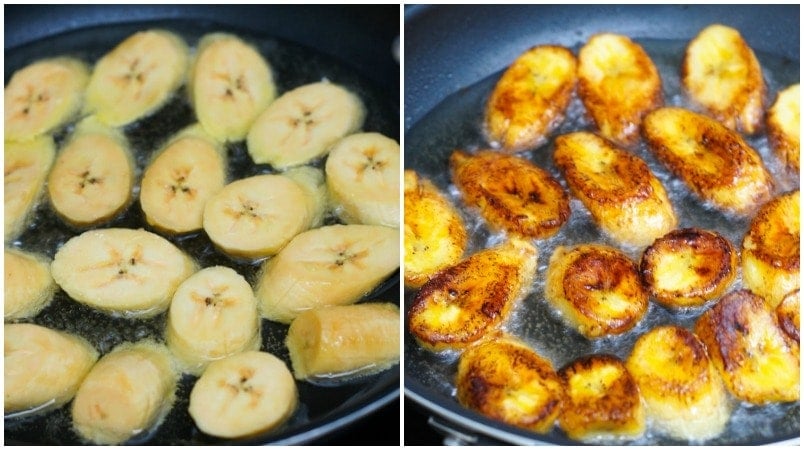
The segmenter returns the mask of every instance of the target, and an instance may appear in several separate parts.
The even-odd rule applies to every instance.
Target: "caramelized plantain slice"
[[[800,169],[800,84],[795,84],[779,92],[774,103],[768,111],[767,118],[767,124],[769,140],[773,149],[788,169],[798,174]]]

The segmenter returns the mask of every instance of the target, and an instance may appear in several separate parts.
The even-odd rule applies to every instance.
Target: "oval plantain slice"
[[[464,222],[458,211],[429,179],[419,176],[414,170],[405,170],[404,175],[404,272],[406,286],[418,288],[440,270],[458,262],[466,250],[468,238]]]
[[[522,158],[489,150],[482,150],[472,155],[456,149],[452,154],[449,161],[453,179],[466,203],[479,209],[481,216],[494,228],[504,230],[511,234],[528,238],[543,239],[555,235],[570,216],[569,198],[559,183],[550,173]]]
[[[456,380],[457,398],[462,405],[494,419],[539,433],[547,433],[552,427],[561,409],[564,398],[564,385],[554,370],[550,362],[536,353],[524,343],[513,337],[504,335],[494,339],[484,340],[466,350],[459,359]]]
[[[578,80],[578,89],[579,95],[601,135],[623,146],[634,146],[639,138],[639,125],[645,114],[663,104],[662,83],[659,73],[650,57],[641,46],[625,36],[608,33],[594,35],[579,51]]]
[[[769,140],[774,150],[786,167],[798,174],[800,166],[800,84],[795,84],[779,92],[774,103],[768,111],[767,118],[767,125]]]
[[[730,391],[735,397],[753,404],[764,404],[772,402],[799,401],[800,369],[797,352],[792,349],[778,325],[774,311],[758,296],[745,289],[731,293],[724,297],[711,309],[705,312],[695,324],[695,332],[706,345],[710,356]]]
[[[600,228],[620,244],[643,246],[651,243],[657,238],[675,228],[677,219],[664,188],[643,160],[594,134],[586,132],[576,132],[560,136],[556,139],[554,158],[556,164],[562,172],[572,193],[585,205]]]
[[[668,107],[658,109],[648,114],[643,121],[643,133],[650,149],[673,174],[684,182],[695,194],[718,209],[739,215],[751,214],[760,205],[770,199],[773,189],[773,181],[757,152],[746,143],[739,134],[727,128],[715,120],[682,108]]]
[[[749,229],[742,242],[742,260],[743,282],[748,289],[764,298],[771,307],[776,307],[786,294],[800,287],[800,191],[796,190],[778,197],[762,206],[752,221]]]
[[[720,24],[713,24],[704,29],[688,44],[681,69],[681,80],[684,88],[693,100],[705,108],[710,115],[732,130],[753,134],[761,130],[766,89],[759,62],[751,49],[737,30]]]
[[[626,368],[636,381],[645,404],[648,419],[659,433],[678,439],[698,441],[715,437],[721,434],[730,416],[730,408],[726,391],[716,369],[707,354],[707,349],[698,337],[687,329],[673,325],[655,327],[638,338],[626,362]]]
[[[496,85],[486,105],[485,114],[485,131],[491,141],[497,143],[506,151],[515,152],[539,146],[546,142],[547,135],[562,122],[576,84],[576,73],[577,61],[572,52],[564,47],[547,45],[534,47],[521,54],[504,73]]]
[[[44,191],[46,179],[55,158],[55,144],[53,138],[49,135],[44,135],[27,142],[5,142],[4,147],[4,241],[8,242],[17,238],[25,229]]]
[[[486,249],[472,255],[455,265],[444,269],[424,284],[413,300],[408,313],[409,330],[422,346],[435,352],[447,349],[461,349],[478,340],[499,326],[509,313],[514,303],[523,297],[531,287],[535,275],[538,251],[529,241],[512,239],[496,247]]]

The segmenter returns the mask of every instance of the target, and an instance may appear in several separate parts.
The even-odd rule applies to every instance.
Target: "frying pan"
[[[481,131],[483,103],[504,69],[523,51],[537,44],[561,44],[575,51],[596,32],[612,32],[627,35],[643,45],[663,72],[666,103],[681,101],[668,95],[678,92],[678,66],[686,43],[708,24],[721,23],[737,28],[757,53],[770,88],[769,102],[779,88],[799,81],[799,6],[558,5],[528,6],[416,6],[405,7],[405,90],[404,97],[405,165],[428,176],[459,205],[460,200],[450,182],[446,160],[453,148],[475,149],[487,145]],[[517,444],[576,444],[556,427],[549,434],[539,435],[495,421],[460,406],[454,397],[455,354],[434,354],[421,349],[406,329],[404,358],[406,409],[406,432],[421,427],[434,427],[445,443],[472,444],[512,443]],[[518,331],[525,340],[559,367],[584,353],[613,353],[625,357],[639,333],[658,323],[675,322],[689,328],[698,314],[673,314],[652,304],[642,329],[618,339],[604,339],[591,342],[570,333],[540,297],[538,280],[535,293],[526,298],[503,329]],[[800,432],[799,402],[757,408],[741,405],[724,435],[707,443],[733,445],[796,441]],[[679,202],[676,207],[681,209],[681,225],[696,224],[721,230],[738,246],[748,221],[732,220],[704,208],[642,148],[640,154]],[[572,206],[580,240],[605,242],[577,201]],[[475,250],[494,239],[479,220],[463,210]],[[551,161],[552,142],[524,155],[561,178]],[[575,110],[555,134],[591,127]],[[540,250],[539,277],[543,278],[546,263],[556,243],[555,239],[536,243]],[[686,443],[649,435],[643,443],[676,445]],[[765,138],[751,138],[750,145],[763,148],[763,158],[771,159]],[[780,191],[798,188],[797,178],[781,182]],[[406,290],[405,305],[407,310],[415,292]]]
[[[364,129],[399,139],[399,66],[393,55],[394,41],[399,34],[399,6],[198,6],[120,5],[102,6],[5,6],[5,83],[15,70],[40,58],[69,54],[92,62],[135,31],[152,27],[164,27],[184,36],[192,47],[204,33],[215,31],[233,32],[254,45],[271,61],[279,94],[295,86],[326,78],[354,90],[365,102],[368,113]],[[368,443],[364,433],[353,433],[362,420],[377,430],[371,444],[399,444],[399,366],[382,373],[336,386],[323,386],[304,382],[298,383],[301,409],[282,429],[236,442],[242,444]],[[103,354],[121,342],[149,337],[160,339],[164,328],[164,314],[152,319],[134,321],[111,317],[73,302],[59,291],[52,304],[32,321],[85,335]],[[193,112],[179,94],[156,114],[124,129],[138,157],[138,170],[167,135],[194,121]],[[82,443],[70,428],[69,408],[63,408],[34,418],[5,420],[5,443],[70,445]],[[188,396],[195,378],[186,376],[180,381],[175,405],[160,427],[132,444],[205,444],[226,442],[199,433],[187,412]],[[27,230],[14,245],[42,252],[52,257],[59,245],[80,231],[65,227],[44,204],[36,212],[35,225]],[[169,239],[196,258],[202,267],[218,264],[232,266],[253,283],[257,266],[224,257],[202,233]],[[242,144],[230,144],[227,148],[230,158],[230,174],[238,178],[271,171],[270,167],[251,164]],[[283,340],[288,327],[263,320],[263,349],[290,362]],[[368,301],[379,299],[400,304],[397,273],[367,296]],[[143,227],[145,223],[137,201],[108,226]],[[55,135],[57,142],[65,138],[65,133]]]

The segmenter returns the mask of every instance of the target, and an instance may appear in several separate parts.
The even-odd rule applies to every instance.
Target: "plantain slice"
[[[712,299],[719,297],[731,285],[737,274],[737,251],[728,239],[716,232],[694,228],[686,228],[673,231],[658,239],[644,251],[640,263],[640,274],[644,284],[656,301],[667,307],[678,308],[700,306]]]
[[[705,312],[695,324],[695,332],[707,346],[708,352],[730,392],[739,399],[755,404],[766,404],[772,402],[799,401],[800,369],[797,352],[792,349],[778,325],[775,314],[762,298],[746,290],[739,290],[724,297],[713,308]]]
[[[786,295],[776,308],[777,319],[781,328],[789,338],[795,341],[796,344],[800,344],[800,290],[798,289]]]
[[[636,264],[616,248],[591,244],[568,247],[559,246],[551,256],[546,275],[545,298],[562,313],[563,318],[580,333],[589,338],[593,338],[624,333],[634,327],[645,314],[648,306],[648,296],[641,283]]]
[[[662,89],[662,82],[658,71],[650,57],[641,46],[625,36],[608,33],[601,33],[593,36],[579,51],[578,88],[579,95],[601,135],[620,145],[631,147],[636,144],[639,138],[639,126],[644,115],[663,104]]]
[[[643,160],[594,134],[586,132],[576,132],[560,136],[556,139],[554,158],[556,164],[562,172],[572,193],[585,205],[600,228],[620,244],[643,246],[651,243],[657,238],[675,228],[677,219],[664,188]]]
[[[458,262],[465,252],[468,242],[467,232],[462,218],[457,210],[430,180],[420,176],[414,170],[404,170],[404,241],[405,255],[404,266],[405,286],[418,288],[440,270]]]
[[[536,353],[523,342],[513,337],[503,335],[496,339],[485,340],[467,349],[460,357],[456,380],[457,398],[462,405],[494,419],[539,433],[547,433],[551,428],[561,409],[564,396],[564,385],[554,370],[550,362]]]
[[[698,337],[687,329],[674,325],[666,325],[654,328],[640,336],[626,362],[626,368],[636,381],[645,404],[647,416],[659,433],[678,439],[698,441],[715,437],[721,434],[730,416],[730,408],[726,391],[716,369],[707,354],[707,349]]]
[[[542,239],[555,235],[570,217],[569,197],[558,182],[550,173],[522,158],[489,150],[483,150],[471,155],[460,150],[455,150],[450,157],[450,166],[453,180],[460,191],[465,202],[471,206],[478,207],[480,214],[493,228],[504,230],[511,234],[522,237]]]
[[[566,400],[559,417],[559,425],[570,438],[586,442],[593,442],[603,438],[632,439],[640,437],[645,431],[645,413],[637,385],[623,363],[616,356],[603,354],[593,354],[584,356],[569,363],[557,372],[566,385]]]
[[[773,182],[758,153],[744,141],[739,134],[710,118],[681,108],[669,107],[658,109],[648,114],[643,121],[643,133],[651,150],[672,173],[683,181],[695,194],[718,209],[742,216],[752,213],[759,206],[770,199],[773,189]]]
[[[520,55],[505,72],[497,83],[487,103],[485,113],[485,130],[490,141],[498,143],[505,151],[516,152],[540,146],[545,143],[548,135],[562,122],[576,84],[576,73],[577,61],[571,51],[563,47],[546,45],[534,47]]]
[[[800,166],[800,84],[795,84],[779,92],[774,103],[768,111],[767,118],[767,125],[769,140],[774,150],[786,167],[798,174]]]
[[[800,287],[800,191],[796,190],[779,196],[763,206],[752,221],[749,229],[742,242],[742,260],[743,282],[748,289],[765,299],[771,307],[776,307],[786,294]]]
[[[759,62],[753,52],[737,30],[720,24],[714,24],[705,28],[688,44],[681,67],[681,80],[684,88],[693,101],[699,104],[713,117],[731,130],[752,134],[761,130],[763,118],[763,105],[766,93],[766,88]]]
[[[496,247],[486,249],[472,255],[455,265],[444,269],[424,284],[414,298],[408,313],[408,320],[410,331],[423,347],[436,352],[448,349],[461,349],[474,342],[498,327],[508,315],[514,303],[523,298],[530,288],[535,276],[538,251],[528,240],[511,239]]]

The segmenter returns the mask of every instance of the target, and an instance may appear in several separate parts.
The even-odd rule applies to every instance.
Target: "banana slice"
[[[466,228],[459,212],[431,181],[418,175],[414,170],[404,170],[404,285],[414,288],[419,287],[441,270],[458,262],[467,248],[468,240]]]
[[[278,427],[288,420],[296,410],[298,402],[298,393],[292,374],[280,359],[268,353],[262,352],[250,351],[212,362],[195,384],[190,394],[189,413],[200,430],[206,434],[226,438],[245,437],[269,431]]]
[[[24,230],[33,211],[42,195],[46,178],[55,157],[55,145],[51,136],[42,136],[32,141],[23,143],[4,142],[4,238],[6,242],[16,239]]]
[[[576,84],[576,58],[568,48],[546,45],[533,47],[520,55],[503,74],[495,86],[485,108],[485,131],[489,140],[501,146],[506,152],[517,152],[540,146],[545,143],[549,134],[562,123]]]
[[[759,297],[746,290],[739,290],[726,295],[712,308],[704,313],[695,324],[695,332],[706,345],[710,356],[730,392],[739,399],[753,404],[798,401],[800,397],[800,366],[797,352],[792,349],[777,322],[775,312]]]
[[[95,114],[100,121],[110,126],[124,126],[156,111],[166,102],[172,93],[185,83],[189,60],[189,51],[185,42],[176,34],[163,30],[148,30],[136,33],[124,40],[97,62],[87,87],[85,108],[86,112]]]
[[[647,418],[659,433],[678,439],[690,441],[700,441],[718,436],[722,433],[730,416],[730,406],[726,391],[717,370],[708,357],[706,347],[696,335],[684,328],[672,324],[655,328],[640,336],[626,362],[626,369],[636,381],[646,407]]]
[[[387,227],[368,225],[331,225],[304,232],[295,237],[278,255],[264,263],[259,274],[255,290],[262,316],[267,319],[288,324],[303,311],[318,307],[350,304],[358,301],[399,268],[400,260],[399,230]]]
[[[547,238],[557,233],[570,216],[569,197],[558,182],[550,173],[522,158],[488,150],[478,152],[472,155],[456,149],[452,154],[449,162],[452,173],[452,179],[460,191],[465,202],[471,206],[479,208],[480,213],[491,226],[519,236],[538,239]]]
[[[657,238],[675,228],[677,219],[664,187],[652,173],[645,162],[631,153],[594,134],[586,132],[576,132],[557,137],[555,142],[554,161],[562,172],[572,193],[585,205],[600,228],[617,242],[625,245],[642,246],[650,244]]]
[[[56,287],[55,283],[50,273],[50,267],[51,261],[45,256],[6,247],[4,257],[4,317],[6,321],[34,317],[51,301]]]
[[[578,89],[579,95],[601,135],[619,145],[633,147],[639,140],[639,127],[644,115],[663,104],[662,89],[662,81],[658,72],[650,57],[641,46],[625,36],[611,33],[595,34],[581,49],[579,53],[578,77],[579,81]]]
[[[21,69],[13,74],[4,91],[4,137],[6,141],[27,141],[54,130],[74,117],[81,108],[85,88],[89,80],[89,70],[86,64],[74,58],[60,57],[36,62]]]
[[[497,329],[509,314],[514,304],[522,299],[530,290],[536,274],[538,251],[528,240],[512,239],[498,246],[479,251],[460,262],[441,271],[423,285],[414,298],[408,312],[408,324],[411,333],[424,348],[437,352],[447,349],[462,349],[475,342]]]
[[[626,369],[624,363],[613,355],[593,354],[576,359],[558,371],[566,387],[566,399],[559,417],[559,425],[571,439],[587,442],[593,442],[603,439],[636,439],[644,433],[646,426],[645,413],[637,384]]]
[[[705,28],[688,44],[681,69],[682,85],[693,100],[705,108],[710,115],[732,130],[753,134],[761,129],[766,88],[759,62],[753,52],[737,30],[720,24],[714,24]]]
[[[558,246],[552,255],[546,272],[545,299],[561,312],[563,319],[580,333],[588,338],[594,338],[621,334],[633,328],[645,315],[648,305],[648,295],[641,283],[637,266],[627,255],[614,248],[602,245],[588,244],[571,247]]]
[[[382,225],[392,227],[400,227],[399,187],[400,161],[400,145],[394,140],[377,133],[360,133],[348,136],[339,141],[331,150],[326,162],[327,186],[339,217],[346,223],[358,223],[370,225]]]
[[[800,289],[790,293],[779,303],[775,310],[780,327],[790,339],[794,340],[796,344],[800,344]]]
[[[501,336],[496,339],[485,340],[466,349],[459,359],[456,379],[457,399],[464,406],[494,419],[538,433],[547,433],[552,427],[560,412],[565,399],[564,385],[548,360],[539,355],[522,342],[512,336]]]
[[[786,294],[800,288],[800,191],[796,191],[781,195],[762,206],[752,221],[749,229],[742,242],[742,269],[744,286],[763,298],[772,307],[776,307]]]
[[[294,375],[297,380],[316,380],[340,379],[377,373],[399,363],[400,351],[400,312],[398,307],[391,303],[365,303],[359,304],[318,308],[302,312],[291,323],[285,342],[290,355]]]
[[[710,300],[720,297],[735,279],[737,271],[737,251],[728,239],[716,232],[693,228],[686,228],[673,231],[658,239],[644,251],[640,263],[640,272],[643,283],[655,300],[665,306],[672,308],[680,308],[700,306]]]
[[[776,153],[786,166],[798,175],[800,167],[800,84],[795,84],[779,92],[774,103],[768,111],[767,118],[767,124],[769,140]]]
[[[82,338],[65,332],[57,331],[33,324],[4,324],[4,409],[6,417],[10,415],[34,414],[60,407],[72,399],[84,378],[98,358],[98,352]]]
[[[256,120],[248,133],[247,144],[249,153],[256,164],[267,163],[278,169],[304,164],[328,153],[331,147],[341,138],[357,131],[362,127],[366,113],[364,105],[358,97],[341,86],[327,82],[319,82],[298,87],[285,93],[267,108]]]
[[[68,223],[78,228],[103,223],[113,218],[130,203],[134,181],[134,160],[125,137],[122,133],[98,123],[93,119],[88,119],[79,124],[69,142],[59,153],[47,181],[50,202],[59,216]]]
[[[179,284],[197,270],[193,260],[171,243],[158,235],[142,230],[112,228],[88,231],[67,241],[57,252],[51,266],[52,276],[61,288],[74,300],[102,310],[131,317],[149,317],[165,311],[175,290]]]
[[[326,214],[330,208],[330,200],[324,172],[323,170],[310,166],[301,166],[291,168],[281,173],[283,175],[298,183],[303,189],[309,201],[311,221],[310,228],[316,228],[322,225]]]
[[[188,85],[188,91],[199,121],[209,134],[220,141],[240,141],[244,139],[255,120],[275,98],[276,92],[271,66],[257,50],[233,35],[221,33],[214,33],[205,36],[200,40],[196,57],[192,65]]]
[[[203,228],[215,245],[229,255],[246,258],[259,258],[276,254],[295,236],[311,227],[315,218],[311,213],[313,199],[308,196],[303,187],[291,179],[281,175],[270,174],[253,176],[230,183],[208,200],[204,208],[203,219]]]
[[[643,121],[643,134],[651,150],[669,170],[701,198],[721,210],[739,215],[747,215],[756,210],[758,206],[770,199],[773,188],[773,182],[760,157],[740,136],[713,119],[681,108],[668,107],[658,109],[648,114]]]
[[[156,427],[170,410],[173,404],[179,374],[173,365],[169,351],[161,344],[151,341],[142,341],[135,343],[123,343],[102,357],[92,369],[81,384],[72,403],[72,415],[74,427],[80,436],[95,444],[106,445],[119,444]]]
[[[221,359],[236,353],[248,350],[258,350],[261,344],[260,323],[256,302],[251,286],[240,274],[227,267],[217,266],[203,269],[183,281],[176,290],[170,305],[167,319],[166,344],[182,365],[183,372],[199,375],[210,361]]]
[[[140,191],[140,203],[146,219],[149,224],[170,234],[178,234],[196,231],[202,228],[204,207],[209,199],[223,188],[226,183],[226,157],[223,149],[196,124],[182,131],[163,148],[144,171]]]

